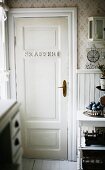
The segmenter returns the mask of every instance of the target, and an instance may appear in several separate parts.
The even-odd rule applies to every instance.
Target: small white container
[[[100,81],[101,89],[105,89],[105,78],[100,78]]]

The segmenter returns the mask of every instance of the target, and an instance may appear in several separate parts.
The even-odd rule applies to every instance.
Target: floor
[[[24,158],[23,161],[23,170],[75,170],[77,169],[77,165],[76,162],[65,161],[47,160],[32,159],[28,159]]]

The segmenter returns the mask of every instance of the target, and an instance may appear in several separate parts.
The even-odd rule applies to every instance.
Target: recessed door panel
[[[58,99],[57,97],[61,94],[57,94],[58,92],[58,90],[56,86],[57,79],[59,73],[57,68],[59,64],[57,66],[56,62],[57,58],[51,59],[47,57],[48,58],[41,58],[29,59],[25,59],[24,69],[25,85],[25,96],[26,110],[27,116],[29,119],[40,120],[54,120],[58,118],[59,118],[59,104]]]
[[[48,26],[42,27],[43,26],[38,27],[34,27],[28,26],[29,27],[24,27],[23,30],[24,45],[24,49],[26,50],[30,49],[28,50],[32,49],[43,50],[56,48],[56,50],[58,46],[59,34],[58,36],[58,31],[59,27],[52,27],[54,26],[50,27],[52,26],[46,27]],[[30,40],[32,41],[29,41]]]
[[[50,150],[60,149],[60,140],[59,142],[60,131],[58,130],[49,129],[49,130],[44,129],[32,130],[28,129],[27,135],[28,134],[27,138],[28,144],[27,144],[30,148],[38,150],[43,149],[43,150],[47,149],[45,150],[49,150],[52,151]]]

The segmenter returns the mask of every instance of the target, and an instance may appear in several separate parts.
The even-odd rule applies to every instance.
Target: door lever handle
[[[60,87],[57,88],[62,88],[63,90],[63,96],[66,97],[67,93],[67,85],[66,80],[63,80],[63,85]]]

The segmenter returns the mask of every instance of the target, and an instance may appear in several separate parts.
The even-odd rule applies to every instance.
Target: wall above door
[[[67,7],[65,8],[72,7],[77,7],[78,9],[78,68],[84,69],[87,62],[88,61],[86,55],[87,57],[87,53],[86,48],[87,48],[88,30],[88,17],[91,16],[105,16],[105,9],[103,8],[105,5],[105,0],[87,0],[69,0],[71,1],[65,0],[64,1],[58,0],[55,1],[51,0],[39,0],[35,1],[31,0],[23,0],[19,1],[17,0],[13,0],[9,1],[7,0],[8,6],[11,8],[56,8],[61,7],[59,8]],[[94,5],[94,9],[93,7]]]

